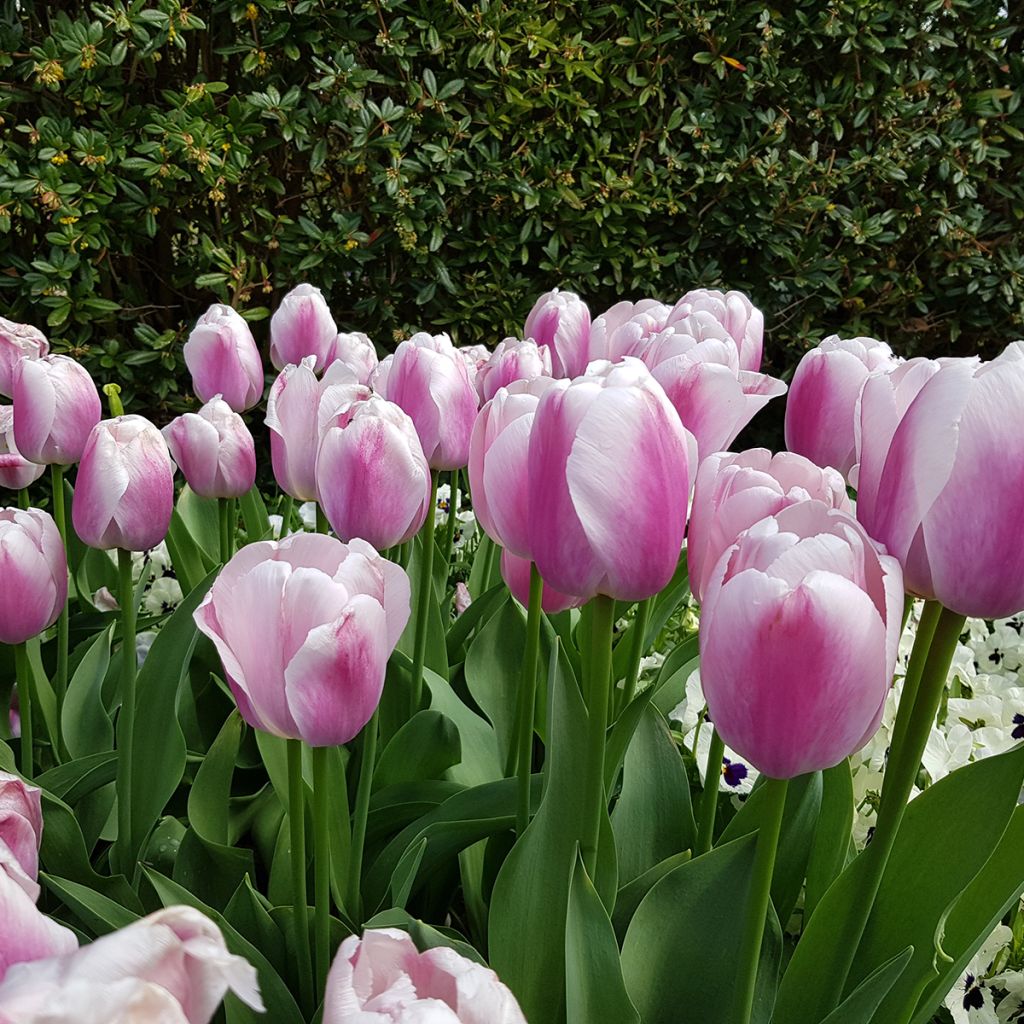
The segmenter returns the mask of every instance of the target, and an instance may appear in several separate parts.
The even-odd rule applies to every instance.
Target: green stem
[[[57,709],[57,722],[61,722],[61,712],[67,687],[68,673],[69,629],[69,617],[68,602],[66,598],[58,620],[57,646],[57,670],[54,686]],[[67,546],[67,533],[64,482],[64,467],[56,464],[51,464],[51,474],[53,497],[54,518],[66,550]],[[58,743],[62,745],[58,730]],[[58,751],[59,756],[64,752]]]
[[[739,1024],[748,1024],[751,1020],[761,948],[770,901],[771,885],[787,792],[788,781],[765,777],[763,784],[764,819],[758,831],[754,865],[749,887],[744,930],[738,957],[739,971],[736,989],[736,1010],[730,1019]]]
[[[227,563],[231,556],[229,549],[229,537],[230,499],[224,498],[218,499],[219,513],[219,536],[220,560],[222,565]]]
[[[446,576],[447,578],[447,569],[450,565],[457,521],[456,512],[459,506],[459,470],[451,470],[449,474],[449,504],[446,524],[444,545],[443,549],[445,556]]]
[[[317,532],[329,536],[331,528],[326,516],[322,509],[321,505],[317,502],[316,507],[316,522]]]
[[[316,991],[322,991],[325,984],[330,963],[330,889],[331,855],[329,836],[329,766],[328,759],[330,751],[328,747],[316,747],[312,749],[314,852],[314,900],[316,967]]]
[[[522,677],[517,708],[516,744],[509,756],[515,758],[518,786],[517,821],[517,834],[521,836],[529,825],[531,805],[530,798],[534,727],[541,620],[542,616],[543,581],[535,564],[531,562],[526,641]]]
[[[33,684],[26,643],[19,643],[14,646],[21,729],[20,739],[21,757],[21,773],[25,779],[31,779],[34,773],[33,760],[34,739],[32,713],[33,707]]]
[[[312,967],[308,923],[308,909],[306,889],[306,869],[304,803],[304,784],[302,776],[302,744],[300,740],[288,739],[287,744],[289,799],[288,810],[291,850],[294,940],[296,948],[301,997],[304,1007],[310,1007],[313,1001],[312,980]]]
[[[132,572],[132,553],[118,548],[118,598],[120,603],[122,627],[121,708],[118,723],[118,768],[116,782],[118,813],[117,851],[120,870],[130,878],[134,875],[136,853],[133,834],[132,795],[134,727],[136,704],[136,613]]]
[[[699,806],[698,827],[695,855],[706,853],[712,848],[713,834],[717,807],[725,745],[717,730],[713,728],[705,773],[704,785]]]
[[[653,598],[647,598],[638,603],[634,620],[632,642],[620,707],[625,708],[632,700],[635,694],[640,672],[640,665],[646,645],[646,635],[652,608]]]
[[[353,922],[358,924],[362,923],[362,908],[361,891],[362,869],[368,814],[378,739],[378,710],[374,711],[362,734],[359,776],[352,827],[352,843],[349,870],[348,901],[347,909]]]
[[[433,570],[436,498],[438,474],[435,469],[431,474],[430,498],[425,522],[420,532],[423,542],[423,556],[419,568],[420,572],[418,598],[416,608],[416,616],[413,665],[411,683],[412,691],[411,714],[415,714],[419,709],[422,696],[422,685],[425,660],[430,609],[434,599],[433,588]]]
[[[290,495],[284,495],[283,500],[279,506],[280,513],[282,520],[280,532],[280,539],[284,539],[290,530],[294,511],[295,499]]]
[[[27,488],[23,488],[18,491],[18,507],[22,510],[28,510],[30,507],[30,497]]]
[[[611,685],[612,637],[614,626],[614,600],[604,595],[598,595],[589,603],[590,623],[589,637],[590,649],[586,672],[588,716],[587,734],[587,762],[584,798],[584,833],[581,848],[585,867],[590,878],[595,879],[601,822],[607,808],[604,780],[604,765],[609,697]]]

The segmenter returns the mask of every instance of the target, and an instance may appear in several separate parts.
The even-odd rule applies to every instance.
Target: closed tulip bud
[[[175,469],[162,434],[150,421],[138,415],[125,415],[99,422],[91,432],[78,470],[72,508],[72,516],[75,532],[84,543],[94,548],[144,551],[154,547],[165,538],[169,527],[174,497],[173,474]]]
[[[367,335],[361,332],[338,333],[326,360],[329,367],[334,361],[342,361],[353,371],[360,384],[368,385],[371,376],[379,361],[375,347]]]
[[[0,594],[0,643],[11,644],[22,643],[46,629],[56,621],[64,607],[67,593],[67,564],[64,546],[54,521],[46,512],[36,509],[0,508]]]
[[[41,790],[22,781],[18,776],[0,770],[0,873],[5,872],[20,886],[33,901],[38,900],[39,888],[36,880],[38,873],[38,852],[43,826],[41,803]]]
[[[16,365],[22,358],[35,359],[47,355],[49,347],[46,337],[39,329],[27,324],[15,323],[0,316],[0,395],[10,398],[13,394],[13,376]]]
[[[0,406],[0,487],[16,490],[26,488],[45,473],[45,466],[30,462],[22,456],[18,450],[14,436],[14,411],[12,406]]]
[[[855,435],[856,406],[860,393],[869,375],[892,370],[899,363],[889,346],[883,342],[869,338],[842,339],[832,335],[803,356],[795,372],[788,394],[785,423],[786,446],[792,451],[805,456],[821,466],[831,466],[846,476],[857,461]]]
[[[12,965],[73,952],[79,944],[72,930],[56,923],[39,911],[35,904],[36,896],[25,889],[22,879],[13,876],[0,865],[0,921],[4,922],[0,930],[0,1024],[25,1024],[25,1017],[13,1014],[3,1000],[7,977],[11,975]]]
[[[589,355],[591,360],[604,359],[616,362],[627,356],[641,357],[647,342],[655,335],[665,329],[672,308],[656,300],[647,299],[634,303],[626,301],[619,302],[593,321],[590,332]]]
[[[420,953],[408,934],[394,928],[368,929],[361,937],[351,936],[341,944],[328,977],[324,1003],[323,1024],[369,1024],[372,1020],[394,1024],[527,1024],[514,996],[493,971],[472,961],[448,947],[435,947]]]
[[[335,746],[352,740],[369,720],[381,697],[386,664],[410,616],[410,580],[400,567],[380,557],[366,541],[356,539],[348,545],[323,534],[295,534],[280,542],[267,541],[248,545],[227,563],[194,615],[199,629],[211,638],[221,658],[228,683],[243,719],[255,728],[286,738],[301,739],[312,746]]]
[[[16,365],[13,376],[13,396],[15,410],[14,434],[18,449],[24,458],[39,464],[70,465],[80,460],[90,431],[101,418],[102,408],[97,389],[88,372],[78,363],[66,356],[45,356],[38,359],[23,359]]]
[[[380,551],[411,539],[425,522],[430,502],[430,472],[412,420],[403,410],[393,403],[373,394],[355,402],[331,420],[322,434],[316,465],[316,478],[319,501],[334,532],[344,542],[360,536]]]
[[[939,601],[952,611],[971,617],[993,619],[1008,617],[1024,608],[1024,550],[1019,541],[1024,475],[1024,342],[1015,342],[990,363],[973,358],[943,360],[918,391],[885,445],[885,432],[875,433],[869,417],[869,395],[862,400],[861,471],[881,464],[874,495],[857,512],[865,526],[903,564],[908,592]]]
[[[314,357],[316,370],[323,370],[327,365],[338,336],[337,326],[320,289],[304,283],[291,290],[283,299],[270,321],[270,352],[272,365],[280,371],[290,364],[299,364],[308,356]]]
[[[831,767],[864,746],[877,729],[892,680],[902,622],[904,596],[900,566],[894,558],[880,554],[861,526],[846,513],[811,499],[788,507],[748,529],[718,562],[704,594],[700,625],[701,680],[711,719],[725,743],[769,777],[784,779]]]
[[[192,377],[194,392],[204,403],[219,395],[234,411],[241,413],[255,406],[261,399],[264,388],[264,373],[260,354],[248,324],[242,316],[230,306],[215,303],[198,320],[183,349],[185,363]]]
[[[173,420],[162,432],[174,461],[182,472],[190,488],[202,498],[237,498],[247,493],[255,483],[256,463],[254,440],[243,419],[225,402],[216,396],[196,413],[187,413]]]
[[[500,567],[503,580],[515,599],[526,608],[529,604],[529,598],[531,571],[531,562],[504,549],[501,555]],[[546,583],[542,587],[541,607],[545,613],[552,614],[580,606],[584,602],[575,595],[561,593]]]
[[[520,380],[530,380],[540,377],[552,377],[552,367],[550,349],[538,346],[533,340],[522,341],[512,338],[505,338],[495,349],[477,375],[476,384],[481,401],[486,402],[493,398],[499,389]]]
[[[832,468],[820,468],[804,457],[788,452],[773,454],[766,449],[753,449],[737,454],[722,452],[711,455],[702,462],[697,473],[688,531],[687,554],[691,589],[698,602],[702,600],[705,588],[721,555],[735,543],[741,533],[765,517],[774,515],[787,506],[813,499],[852,515],[853,511],[842,476]]]
[[[445,334],[432,336],[422,332],[400,343],[392,357],[383,361],[370,379],[374,391],[403,408],[415,425],[424,453],[431,468],[445,470],[461,468],[467,464],[470,436],[478,409],[478,398],[464,359]]]
[[[482,343],[460,347],[456,350],[465,362],[469,378],[474,390],[478,391],[478,375],[487,363],[491,355],[490,350]]]
[[[762,312],[754,306],[744,293],[732,290],[725,293],[718,290],[696,289],[688,292],[678,301],[668,319],[669,325],[697,313],[706,313],[713,317],[726,331],[736,346],[741,370],[756,372],[760,369],[763,349],[764,319]]]
[[[583,373],[590,361],[589,346],[591,319],[589,308],[575,293],[560,290],[556,288],[540,296],[527,317],[523,331],[523,338],[534,340],[539,346],[545,346],[550,350],[554,376],[571,378]]]
[[[545,582],[562,592],[586,599],[600,593],[621,600],[637,601],[659,592],[674,574],[681,552],[696,445],[661,388],[639,360],[627,359],[618,364],[593,363],[585,375],[543,394],[534,415],[529,446],[528,468],[530,484],[529,551]]]

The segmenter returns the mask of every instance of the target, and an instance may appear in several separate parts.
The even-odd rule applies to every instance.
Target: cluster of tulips
[[[857,907],[836,918],[841,937],[820,993],[799,1007],[783,983],[774,1020],[818,1024],[857,993],[865,965],[853,966],[893,850],[965,616],[1004,617],[1024,608],[1024,551],[1017,536],[1024,507],[1024,342],[1011,345],[997,359],[899,359],[879,340],[829,338],[802,359],[788,393],[785,452],[727,451],[754,415],[787,386],[762,372],[763,315],[739,292],[691,291],[674,304],[621,302],[595,318],[576,294],[555,290],[537,300],[518,339],[458,349],[446,335],[414,334],[381,362],[366,335],[340,333],[320,290],[300,284],[270,319],[270,360],[279,372],[268,393],[265,420],[287,533],[294,502],[317,502],[319,531],[237,544],[239,506],[256,481],[256,444],[243,416],[264,398],[264,366],[248,323],[232,308],[216,304],[196,324],[183,351],[201,407],[162,428],[123,410],[111,384],[109,420],[89,374],[31,327],[0,321],[0,424],[0,484],[21,492],[20,507],[0,510],[0,642],[15,646],[22,777],[64,760],[58,735],[49,748],[37,741],[39,702],[27,642],[57,623],[53,693],[59,721],[68,675],[68,559],[70,533],[88,547],[118,551],[122,657],[117,742],[117,825],[110,868],[135,879],[144,838],[133,825],[132,777],[146,766],[132,735],[143,694],[136,693],[136,589],[130,556],[164,540],[175,508],[175,463],[191,492],[220,506],[220,567],[205,583],[193,620],[214,645],[240,716],[258,733],[286,740],[295,951],[305,1008],[325,990],[324,1024],[367,1021],[507,1022],[561,1020],[568,996],[491,929],[490,960],[518,999],[489,971],[445,947],[420,953],[405,933],[381,927],[344,940],[333,966],[332,907],[355,929],[366,922],[362,865],[383,695],[400,724],[435,704],[437,677],[427,662],[439,607],[447,608],[447,547],[434,541],[437,482],[447,473],[453,496],[465,484],[486,539],[479,547],[486,593],[496,570],[526,611],[525,645],[506,747],[518,848],[543,826],[537,807],[538,735],[551,745],[559,685],[580,697],[575,726],[582,736],[570,862],[539,866],[597,888],[614,955],[614,894],[603,880],[615,855],[608,825],[624,748],[652,696],[638,686],[640,662],[658,629],[657,597],[684,574],[700,606],[699,667],[714,733],[692,861],[714,856],[719,768],[725,743],[759,769],[759,819],[730,991],[715,995],[735,1024],[769,1020],[763,958],[789,780],[838,766],[878,730],[911,600],[926,599],[899,712],[875,837],[861,859]],[[24,962],[0,982],[0,1020],[66,1020],[37,1009],[36,977],[70,1002],[130,940],[140,950],[125,999],[170,999],[177,1011],[145,1020],[207,1022],[229,987],[255,1007],[258,989],[213,925],[174,908],[86,947],[35,910],[34,854],[41,828],[37,791],[12,775],[3,779],[23,804],[16,846],[0,844],[0,884],[21,884],[25,930],[45,937],[6,958]],[[330,752],[355,740],[359,761],[343,886],[332,886],[332,816],[341,812],[330,782]],[[664,994],[629,980],[613,992],[628,1021],[664,1021]],[[313,943],[308,926],[304,757],[312,790]],[[51,466],[53,516],[29,504],[29,487]],[[176,967],[153,966],[142,951],[160,935]],[[201,999],[174,988],[195,961]],[[617,659],[617,622],[630,616],[627,658]],[[628,929],[621,940],[623,963],[636,956]],[[828,880],[845,869],[845,846]],[[63,473],[78,463],[73,492]],[[566,905],[538,909],[565,917]]]

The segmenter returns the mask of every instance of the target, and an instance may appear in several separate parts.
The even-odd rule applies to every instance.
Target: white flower
[[[1018,971],[1006,971],[994,977],[992,983],[1005,991],[1006,995],[997,1004],[996,1011],[1000,1024],[1020,1024],[1024,1019],[1024,970]]]
[[[1004,925],[999,925],[980,948],[955,986],[946,997],[945,1004],[956,1024],[1000,1024],[996,1013],[993,992],[986,977],[996,956],[1012,941],[1012,931]]]
[[[953,771],[965,765],[970,761],[974,746],[972,731],[964,724],[957,722],[947,730],[935,729],[930,734],[923,757],[923,764],[933,784]]]
[[[142,601],[143,609],[147,614],[160,615],[173,611],[181,601],[183,596],[181,588],[175,577],[163,576],[154,581],[147,591]]]
[[[317,517],[316,519],[317,505],[315,502],[303,502],[298,509],[299,517],[304,530],[311,532],[315,532],[317,528]]]

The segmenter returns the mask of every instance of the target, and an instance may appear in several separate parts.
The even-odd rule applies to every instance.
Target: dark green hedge
[[[448,328],[461,344],[515,333],[536,294],[556,283],[581,291],[597,310],[625,295],[674,297],[690,286],[719,284],[746,289],[766,312],[774,369],[783,370],[810,343],[835,330],[884,336],[908,354],[993,349],[1024,333],[1024,31],[1020,0],[832,0],[780,4],[641,0],[618,3],[415,0],[200,0],[187,6],[174,0],[0,0],[0,314],[40,324],[103,378],[119,377],[170,405],[184,385],[180,346],[188,323],[218,297],[262,319],[287,287],[307,279],[328,292],[340,324],[368,331],[383,349],[416,325]]]

